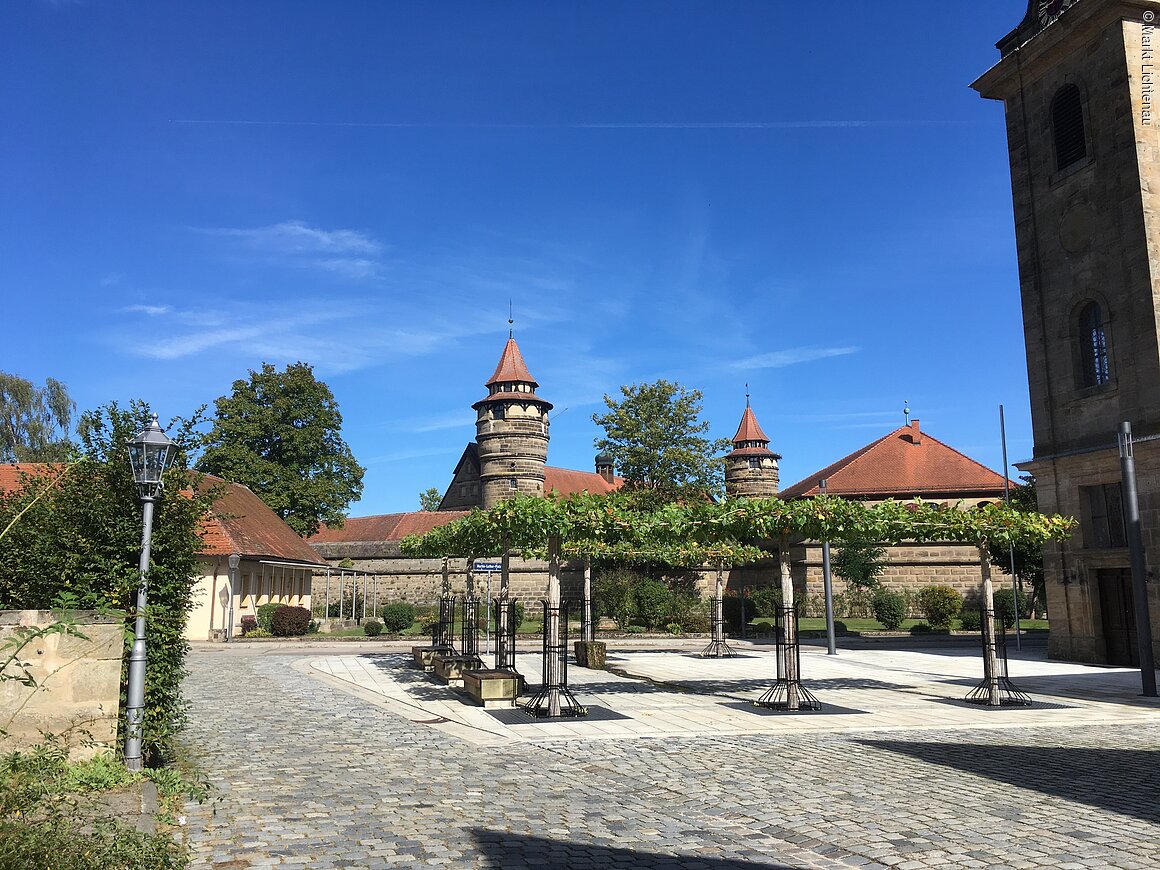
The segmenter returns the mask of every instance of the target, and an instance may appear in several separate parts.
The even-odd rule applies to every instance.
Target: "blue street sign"
[[[474,562],[474,570],[477,572],[498,572],[502,570],[502,564],[498,562],[478,560]]]

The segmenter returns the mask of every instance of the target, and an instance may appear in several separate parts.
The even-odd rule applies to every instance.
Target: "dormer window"
[[[1051,105],[1051,118],[1056,157],[1056,170],[1060,171],[1082,160],[1087,156],[1086,137],[1081,94],[1077,86],[1073,84],[1065,84],[1056,94]]]

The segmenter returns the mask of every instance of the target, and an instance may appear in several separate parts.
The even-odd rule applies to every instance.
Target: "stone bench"
[[[485,669],[483,670],[466,670],[462,672],[462,681],[465,694],[475,702],[485,708],[500,707],[512,707],[522,688],[523,679],[520,675],[507,671]]]
[[[436,677],[449,685],[458,687],[463,685],[463,671],[478,667],[480,663],[478,657],[450,654],[438,652],[431,657]]]

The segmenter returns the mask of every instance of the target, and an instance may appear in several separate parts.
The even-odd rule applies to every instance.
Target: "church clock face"
[[[1056,20],[1065,10],[1076,2],[1076,0],[1038,0],[1038,15],[1041,26],[1047,26]]]

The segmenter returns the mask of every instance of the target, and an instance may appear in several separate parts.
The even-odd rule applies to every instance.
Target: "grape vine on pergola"
[[[929,503],[887,501],[872,505],[831,495],[790,501],[775,498],[677,502],[652,509],[639,509],[630,493],[618,492],[604,495],[577,494],[564,498],[517,497],[485,511],[474,511],[467,516],[417,537],[402,540],[403,553],[419,556],[468,558],[469,569],[472,557],[499,553],[505,558],[500,597],[506,597],[508,585],[507,555],[516,550],[525,558],[547,558],[549,565],[547,604],[555,609],[560,606],[559,562],[561,557],[669,565],[687,568],[742,565],[770,556],[758,543],[776,543],[784,607],[792,607],[794,596],[787,553],[791,539],[826,540],[837,545],[868,540],[887,544],[956,541],[975,545],[980,553],[984,599],[991,609],[989,545],[1034,545],[1067,538],[1075,521],[1068,518],[1020,511],[998,503],[969,509],[947,508]]]

